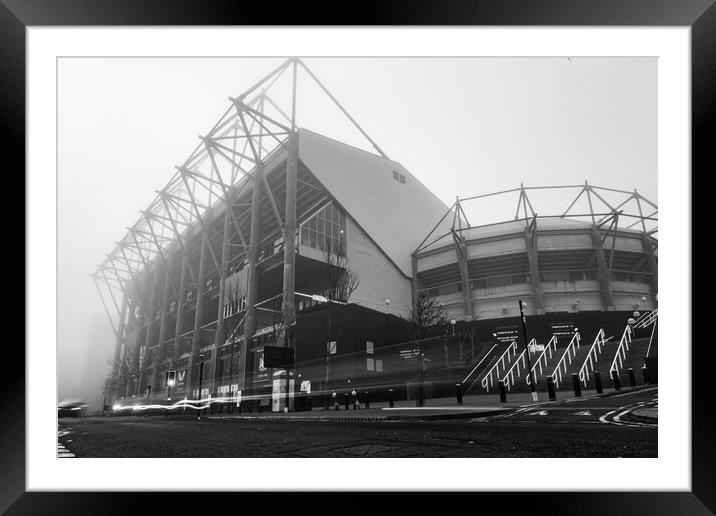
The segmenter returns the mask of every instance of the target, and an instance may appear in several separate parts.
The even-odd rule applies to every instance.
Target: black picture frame
[[[705,176],[708,162],[713,162],[710,135],[714,133],[714,107],[716,95],[716,8],[713,0],[563,0],[551,1],[501,0],[437,2],[426,0],[399,0],[354,4],[351,10],[337,3],[307,2],[282,5],[279,10],[274,3],[186,0],[0,0],[0,104],[3,156],[13,158],[14,170],[25,169],[25,30],[28,26],[185,25],[406,25],[653,26],[687,26],[691,28],[692,120],[692,180]],[[487,493],[447,494],[471,510],[503,506],[509,498],[510,513],[521,506],[532,514],[710,514],[716,511],[714,436],[712,410],[714,406],[709,378],[712,361],[708,341],[703,347],[692,347],[692,491],[682,492]],[[2,437],[0,444],[0,510],[10,514],[83,514],[149,511],[156,493],[25,492],[25,350],[6,341],[2,361],[14,367],[3,367],[0,406]],[[204,504],[204,510],[221,507],[232,496],[231,504],[265,504],[267,493],[210,494],[212,500],[186,493],[161,496],[162,512],[189,512],[192,502]],[[337,494],[325,504],[342,504],[341,511],[355,513],[375,509],[375,497]],[[309,502],[301,492],[281,496],[291,510],[316,511],[316,497]],[[401,497],[401,511],[427,507],[424,494]],[[689,326],[680,345],[691,346]]]

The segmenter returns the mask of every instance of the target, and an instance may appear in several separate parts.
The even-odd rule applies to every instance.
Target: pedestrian
[[[337,400],[337,393],[334,391],[332,394],[333,403],[334,407],[334,410],[340,410],[339,404]]]
[[[354,389],[353,389],[351,394],[353,399],[353,410],[360,409],[360,407],[356,390]]]

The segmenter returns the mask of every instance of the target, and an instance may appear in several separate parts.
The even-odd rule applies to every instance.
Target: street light
[[[536,390],[535,380],[534,375],[532,369],[531,362],[529,354],[527,334],[526,327],[526,319],[523,312],[523,303],[520,298],[519,303],[523,337],[525,345],[525,351],[530,380],[530,388],[533,401],[538,401],[538,396]]]
[[[452,334],[454,337],[455,333],[455,327],[456,321],[455,319],[451,319],[450,322],[452,329]]]
[[[176,379],[176,371],[174,370],[169,370],[166,374],[166,383],[168,390],[167,397],[167,401],[170,401],[171,397],[171,389],[174,385],[175,387]]]

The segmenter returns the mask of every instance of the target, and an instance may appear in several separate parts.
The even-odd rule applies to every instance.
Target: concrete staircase
[[[480,392],[486,392],[483,383],[488,375],[492,375],[492,380],[487,379],[487,392],[497,392],[498,388],[497,384],[497,380],[503,377],[505,370],[510,368],[515,358],[520,352],[514,353],[515,346],[514,343],[498,343],[494,348],[485,355],[474,369],[465,382],[464,394]],[[496,374],[494,368],[498,365],[499,374]]]
[[[649,344],[649,337],[641,337],[633,340],[629,345],[629,348],[622,362],[622,366],[617,368],[619,375],[621,387],[629,387],[630,383],[628,375],[628,369],[632,368],[634,373],[637,385],[643,384],[642,366],[644,365],[647,351]],[[602,382],[604,387],[608,386],[613,388],[613,380],[610,378],[605,382],[603,377]],[[614,355],[611,356],[613,361]],[[608,368],[611,362],[606,367]]]
[[[478,358],[475,364],[471,367],[467,377],[463,381],[463,394],[474,393],[482,389],[480,388],[482,380],[487,372],[493,367],[508,348],[510,344],[497,342],[493,347],[489,348],[483,356]]]

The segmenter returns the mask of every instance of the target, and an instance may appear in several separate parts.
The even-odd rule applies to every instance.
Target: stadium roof
[[[420,242],[449,208],[399,163],[304,129],[299,131],[299,158],[338,202],[368,235],[386,254],[406,276],[412,276],[411,255]],[[444,220],[442,229],[448,231],[449,223]],[[399,173],[398,178],[394,178],[394,172]]]

